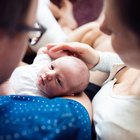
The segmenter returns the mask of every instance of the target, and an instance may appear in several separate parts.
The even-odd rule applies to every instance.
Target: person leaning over
[[[113,49],[119,56],[119,58],[116,54],[108,53],[102,53],[95,50],[88,45],[87,44],[75,43],[57,44],[56,46],[52,44],[49,45],[51,51],[55,52],[59,51],[63,52],[63,50],[68,52],[72,55],[77,56],[86,62],[90,70],[91,69],[99,69],[110,73],[110,77],[103,85],[92,101],[93,105],[93,118],[98,139],[105,140],[139,140],[140,138],[139,129],[140,131],[140,119],[139,121],[140,113],[140,108],[139,110],[140,102],[140,60],[139,62],[140,56],[140,15],[139,17],[140,9],[140,0],[104,0],[105,10],[105,18],[100,28],[103,32],[110,36],[112,44]],[[113,67],[113,63],[116,64]]]
[[[25,140],[29,139],[40,140],[46,139],[49,140],[66,140],[87,140],[91,139],[91,116],[92,114],[90,101],[86,95],[82,93],[78,96],[70,97],[49,99],[41,97],[12,95],[10,96],[4,96],[8,94],[11,94],[8,86],[7,81],[10,77],[13,71],[17,66],[22,59],[24,55],[28,45],[28,37],[29,31],[39,31],[43,33],[44,29],[38,28],[34,28],[33,26],[35,22],[36,12],[38,0],[11,0],[13,1],[5,0],[1,0],[0,3],[0,66],[0,121],[1,122],[0,129],[0,139]]]

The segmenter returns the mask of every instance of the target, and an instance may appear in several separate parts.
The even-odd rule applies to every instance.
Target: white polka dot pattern
[[[82,105],[75,101],[68,99],[59,98],[51,99],[44,98],[40,97],[26,96],[2,96],[0,99],[0,140],[25,140],[23,139],[30,140],[32,139],[37,140],[90,140],[91,138],[91,129],[90,122],[88,114],[86,110]]]

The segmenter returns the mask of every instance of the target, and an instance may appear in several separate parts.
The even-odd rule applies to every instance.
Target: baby
[[[84,90],[87,86],[89,81],[89,71],[85,63],[79,59],[75,57],[71,56],[64,56],[51,61],[51,58],[46,47],[39,49],[37,56],[34,60],[33,64],[29,65],[21,66],[17,68],[16,69],[13,73],[10,79],[10,82],[15,93],[16,94],[25,95],[42,96],[50,98],[58,96],[70,95],[74,95],[79,93]]]

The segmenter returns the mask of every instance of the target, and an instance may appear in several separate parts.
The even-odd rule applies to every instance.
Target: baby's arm
[[[47,60],[49,62],[53,61],[52,60],[48,52],[48,51],[47,47],[41,47],[37,52],[37,54],[33,62],[33,64],[37,63],[35,64],[40,63],[41,63]]]
[[[68,56],[69,55],[68,52],[65,52],[61,51],[55,52],[48,50],[47,45],[46,47],[42,47],[38,50],[37,55],[37,56],[41,54],[45,54],[48,55],[52,60],[53,58],[53,60],[63,56]],[[60,54],[61,54],[61,55],[60,56]]]

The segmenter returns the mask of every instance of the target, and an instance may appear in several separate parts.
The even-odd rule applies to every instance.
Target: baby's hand
[[[62,51],[58,51],[56,52],[49,50],[48,49],[47,45],[46,47],[42,47],[38,50],[37,55],[44,54],[45,54],[49,55],[52,59],[56,59],[63,56],[68,56],[69,55],[68,52],[64,51],[66,52]]]
[[[48,52],[48,48],[46,47],[42,47],[38,50],[37,55],[42,54],[48,54],[49,56]]]

